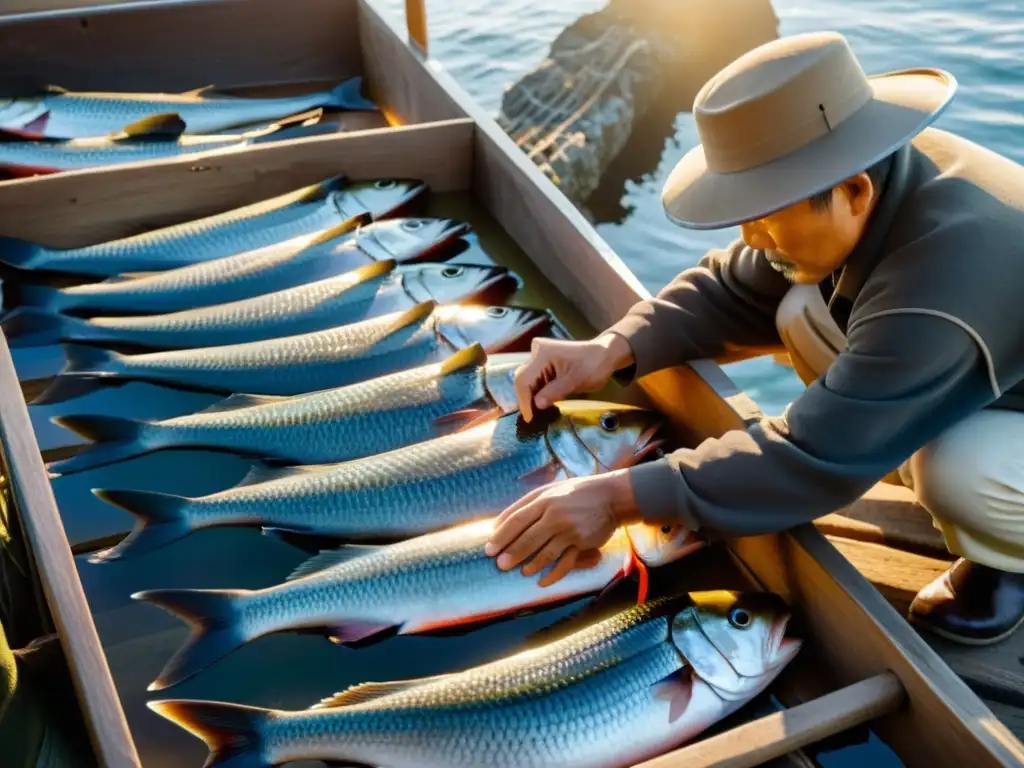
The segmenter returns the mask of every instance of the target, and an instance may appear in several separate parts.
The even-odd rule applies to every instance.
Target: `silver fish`
[[[17,98],[0,98],[0,130],[32,138],[76,139],[103,136],[115,133],[125,125],[158,115],[176,113],[185,123],[188,134],[202,134],[243,125],[282,118],[318,107],[341,109],[376,111],[378,106],[361,95],[362,79],[355,76],[330,90],[280,98],[258,98],[217,95],[215,89],[208,87],[181,94],[139,93],[70,92],[52,85],[41,94]]]
[[[165,115],[128,126],[119,135],[86,139],[61,140],[49,139],[14,141],[0,141],[0,167],[17,178],[131,163],[187,157],[197,160],[268,143],[338,133],[338,126],[329,124],[293,125],[288,126],[274,125],[258,132],[220,136],[193,136],[180,134],[185,126],[175,115]]]
[[[403,206],[425,190],[423,182],[412,180],[386,180],[349,184],[342,175],[317,184],[233,210],[120,239],[83,247],[59,250],[15,238],[0,238],[0,261],[15,268],[109,277],[125,273],[160,271],[228,256],[286,241],[297,236],[316,233],[339,224],[359,214],[369,212],[380,218]]]
[[[196,630],[148,689],[158,691],[188,679],[240,646],[272,633],[323,628],[335,643],[356,642],[396,627],[399,634],[413,634],[475,623],[600,592],[631,573],[675,561],[703,546],[703,542],[681,527],[654,528],[633,540],[631,530],[650,526],[640,525],[619,529],[600,551],[600,558],[593,567],[573,570],[551,587],[539,586],[543,572],[527,578],[518,571],[500,571],[484,549],[494,526],[494,518],[469,523],[386,546],[351,545],[321,552],[296,568],[284,584],[260,590],[149,590],[131,595],[135,599],[151,602],[189,622]],[[645,599],[646,579],[641,577],[640,600]]]
[[[391,258],[318,281],[233,302],[157,315],[80,318],[23,306],[5,315],[0,325],[12,348],[53,344],[58,341],[83,342],[151,349],[196,349],[280,338],[340,327],[407,310],[430,299],[441,304],[454,304],[484,297],[499,303],[507,300],[518,286],[518,278],[504,267],[455,264],[424,263],[400,266]]]
[[[303,394],[364,381],[390,373],[447,359],[453,353],[479,341],[487,352],[520,351],[534,337],[551,331],[553,317],[546,311],[521,307],[455,305],[441,306],[429,300],[404,313],[398,313],[314,333],[225,346],[128,355],[86,345],[64,345],[68,365],[48,387],[32,401],[36,404],[59,402],[114,382],[139,381],[229,395],[243,386],[247,394],[276,395]]]
[[[55,423],[97,442],[72,457],[49,464],[51,474],[69,474],[161,450],[179,448],[215,450],[290,464],[323,464],[365,457],[442,436],[519,408],[513,385],[515,371],[527,361],[527,353],[487,355],[477,342],[441,363],[431,364],[316,393],[289,397],[236,394],[201,412],[153,422],[102,415],[65,415],[52,418]]]
[[[566,401],[547,414],[547,420],[525,424],[518,411],[460,432],[372,456],[342,463],[273,469],[257,464],[237,487],[195,499],[148,491],[93,489],[95,495],[134,514],[139,522],[128,537],[112,548],[93,555],[94,563],[154,550],[200,529],[225,526],[261,526],[290,533],[318,535],[361,541],[410,537],[476,519],[498,515],[509,504],[540,485],[569,477],[591,475],[633,464],[659,445],[653,438],[661,423],[656,412],[605,402]]]
[[[428,258],[469,231],[468,225],[447,219],[417,218],[387,219],[375,222],[370,214],[360,214],[334,227],[247,252],[129,279],[117,279],[62,288],[18,281],[4,285],[6,302],[12,307],[31,306],[68,313],[156,314],[231,302],[316,281],[385,259],[407,264]]]
[[[350,690],[305,711],[278,711],[221,702],[173,699],[147,702],[149,707],[205,741],[211,751],[205,766],[258,768],[303,760],[339,761],[398,768],[626,768],[688,742],[765,690],[798,653],[802,641],[785,636],[790,611],[774,593],[692,593],[692,605],[674,597],[636,606],[546,646],[458,673]]]

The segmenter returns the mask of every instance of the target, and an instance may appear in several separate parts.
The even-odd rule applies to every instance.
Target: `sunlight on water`
[[[961,84],[957,96],[935,125],[980,143],[1019,162],[1024,160],[1024,143],[1019,140],[1024,117],[1024,61],[1019,54],[1024,38],[1024,3],[1000,2],[970,5],[942,0],[926,3],[893,0],[823,1],[773,0],[782,35],[833,28],[846,35],[869,75],[924,65],[950,70]],[[427,1],[432,53],[467,91],[492,114],[498,110],[503,90],[544,59],[551,41],[571,22],[604,6],[603,0],[564,0],[558,4],[528,0],[500,5],[484,0]],[[660,161],[635,170],[620,189],[600,190],[599,195],[618,200],[619,214],[613,217],[597,210],[597,229],[650,291],[657,291],[680,270],[694,264],[708,248],[721,247],[738,235],[738,229],[692,233],[666,221],[660,202],[660,190],[674,164],[698,141],[689,112],[676,117],[672,135],[663,144]],[[727,371],[769,413],[777,413],[803,388],[791,370],[762,359],[728,366]],[[404,13],[403,0],[374,0],[377,8],[400,19]]]

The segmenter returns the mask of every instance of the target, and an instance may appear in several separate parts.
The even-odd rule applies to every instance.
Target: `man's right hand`
[[[594,392],[605,386],[616,371],[631,364],[634,360],[632,350],[625,338],[613,333],[607,333],[588,341],[573,341],[539,338],[533,339],[530,358],[515,374],[515,388],[521,412],[527,422],[532,421],[534,404],[539,409],[550,407],[553,403],[574,393]]]

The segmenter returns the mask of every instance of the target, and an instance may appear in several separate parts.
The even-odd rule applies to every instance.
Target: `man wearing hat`
[[[501,569],[522,566],[528,576],[554,564],[542,583],[554,583],[573,567],[586,567],[617,525],[634,522],[683,526],[711,539],[784,530],[843,508],[887,476],[911,487],[958,559],[944,575],[919,593],[910,610],[910,620],[953,640],[980,645],[1007,638],[1024,620],[1024,297],[1024,167],[964,139],[929,126],[952,99],[957,84],[948,72],[924,68],[867,77],[841,34],[823,33],[786,37],[750,51],[714,76],[698,94],[693,109],[701,141],[670,174],[662,199],[670,219],[685,227],[704,230],[741,225],[742,239],[705,257],[592,341],[538,340],[516,379],[523,417],[575,392],[595,391],[614,375],[622,382],[698,358],[736,360],[784,344],[809,387],[780,416],[630,469],[556,483],[529,494],[503,513],[487,548]]]

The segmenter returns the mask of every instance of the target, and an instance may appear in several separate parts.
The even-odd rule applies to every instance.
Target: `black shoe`
[[[1024,621],[1024,574],[1004,572],[960,558],[944,574],[921,590],[911,604],[908,619],[915,625],[955,642],[970,645],[988,645],[1008,638]]]

